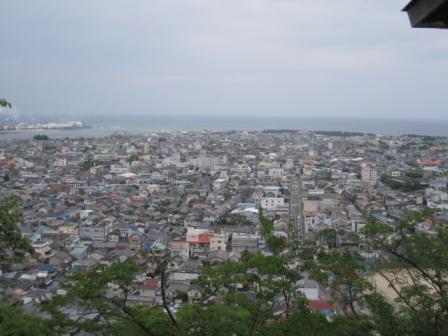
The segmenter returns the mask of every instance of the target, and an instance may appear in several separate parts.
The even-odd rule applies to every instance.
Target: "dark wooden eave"
[[[402,10],[407,12],[410,20],[411,26],[417,28],[448,28],[448,0],[413,0]]]

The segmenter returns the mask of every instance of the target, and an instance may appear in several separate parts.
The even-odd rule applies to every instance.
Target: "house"
[[[149,255],[155,257],[163,257],[166,255],[167,251],[167,246],[164,244],[160,242],[156,241],[157,242],[145,242],[143,245],[143,251]]]
[[[188,301],[189,304],[197,304],[201,303],[201,300],[202,296],[201,292],[198,288],[194,287],[187,291]]]
[[[226,243],[226,237],[225,233],[221,232],[222,233],[214,233],[212,237],[210,239],[210,251],[215,251],[219,250],[226,251],[227,244]]]
[[[320,298],[319,293],[320,295],[319,287],[318,283],[316,281],[307,279],[303,279],[299,281],[299,291],[303,293],[307,300],[319,300]]]
[[[91,224],[87,224],[80,227],[80,237],[83,238],[88,238],[94,240],[105,240],[108,233],[108,228],[104,225],[101,223],[95,225]]]
[[[145,281],[144,282],[141,286],[140,289],[140,295],[146,297],[154,298],[158,295],[160,295],[160,291],[161,285],[160,279],[154,278],[153,279],[149,279]]]
[[[176,285],[180,286],[191,286],[192,282],[198,278],[200,274],[196,273],[179,272],[175,272],[170,275],[168,282],[171,287],[171,285],[176,286]]]
[[[232,233],[230,238],[231,246],[232,251],[236,251],[240,253],[244,251],[252,252],[256,252],[258,250],[259,244],[259,236],[255,234],[244,233],[240,232],[235,232],[237,233]]]
[[[227,181],[227,179],[222,177],[218,178],[213,182],[213,189],[216,190],[222,190],[224,187]]]
[[[64,251],[60,251],[58,252],[49,258],[48,262],[50,265],[57,266],[62,266],[64,267],[69,265],[72,260],[72,256],[68,253]]]
[[[55,254],[50,244],[54,243],[50,240],[37,240],[39,241],[32,242],[31,245],[34,249],[35,253],[37,256],[39,260],[44,261],[48,260],[48,258],[49,258]]]
[[[186,239],[190,246],[201,245],[210,245],[210,240],[213,235],[213,233],[208,230],[191,228],[189,227],[187,231]]]
[[[86,246],[77,246],[71,250],[69,254],[73,257],[79,261],[80,260],[87,258],[88,251],[88,247]]]
[[[189,243],[185,241],[174,241],[170,243],[171,256],[179,256],[184,259],[188,259],[189,257]]]
[[[128,242],[128,248],[131,250],[136,251],[140,251],[142,248],[143,240],[141,232],[135,231],[129,235]]]
[[[322,312],[325,316],[331,317],[335,315],[335,309],[334,304],[328,301],[324,300],[309,300],[308,304],[311,311],[318,311]]]

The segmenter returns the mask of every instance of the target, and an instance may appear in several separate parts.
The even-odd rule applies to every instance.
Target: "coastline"
[[[0,130],[0,134],[5,133],[3,134],[12,133],[26,133],[31,132],[29,133],[35,132],[39,132],[58,131],[69,131],[87,129],[93,128],[90,126],[86,126],[84,127],[80,127],[60,128],[51,128],[31,129],[24,129],[4,130]]]
[[[250,131],[283,130],[281,129],[333,132],[335,131],[344,132],[370,133],[385,136],[419,135],[424,136],[448,136],[448,120],[423,120],[402,119],[398,120],[380,119],[333,118],[274,118],[230,117],[223,118],[215,117],[183,117],[174,118],[170,116],[148,116],[140,118],[134,118],[127,120],[110,120],[106,123],[90,121],[86,127],[64,128],[46,128],[11,130],[0,131],[0,140],[29,139],[34,135],[40,133],[56,138],[77,138],[81,137],[88,138],[98,138],[108,136],[116,132],[124,132],[130,134],[143,134],[161,131],[215,131],[219,132],[226,131]]]

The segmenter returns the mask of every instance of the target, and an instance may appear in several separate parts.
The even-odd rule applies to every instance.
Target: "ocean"
[[[322,130],[327,131],[346,131],[393,135],[413,134],[437,136],[448,136],[448,120],[422,119],[396,119],[350,118],[276,117],[239,117],[235,116],[227,117],[199,116],[148,116],[140,118],[134,117],[128,119],[124,118],[106,122],[95,121],[91,122],[80,120],[89,123],[92,128],[65,130],[49,130],[0,133],[0,140],[23,140],[30,139],[37,134],[45,134],[52,138],[77,138],[82,137],[95,138],[108,136],[115,132],[125,132],[133,134],[143,134],[163,130],[208,130],[212,131],[247,130],[282,129],[298,129],[314,131]]]

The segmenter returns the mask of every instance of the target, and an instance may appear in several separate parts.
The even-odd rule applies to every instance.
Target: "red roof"
[[[220,296],[214,296],[210,298],[209,301],[211,301],[216,304],[224,304],[224,298]]]
[[[273,307],[273,313],[281,313],[285,312],[287,308],[287,304],[286,303],[282,303]]]
[[[310,309],[315,311],[330,310],[334,310],[334,306],[331,302],[324,300],[309,300],[309,307]]]
[[[350,305],[348,304],[347,303],[346,310],[347,315],[351,315],[349,316],[353,315],[353,310],[352,310]]]
[[[0,166],[8,166],[6,165],[14,166],[16,164],[15,160],[0,160]]]
[[[187,239],[188,243],[195,244],[210,244],[210,240],[213,235],[213,233],[209,232],[202,232],[204,233],[194,234],[196,235],[187,236]]]
[[[442,164],[442,160],[425,160],[421,162],[421,165],[424,166],[438,166]]]
[[[154,290],[158,289],[160,280],[158,279],[148,279],[150,280],[146,280],[143,284],[143,288],[149,290]]]
[[[304,211],[304,216],[308,217],[311,216],[313,217],[318,215],[318,212],[312,211]]]

